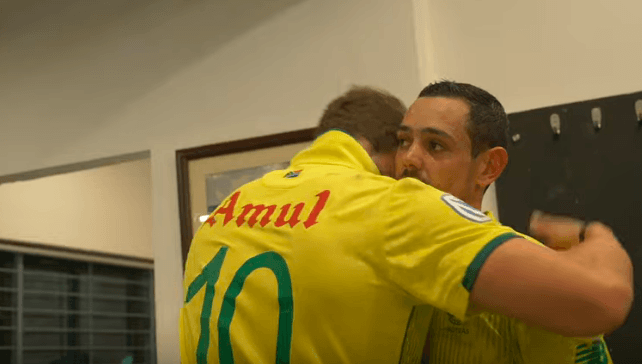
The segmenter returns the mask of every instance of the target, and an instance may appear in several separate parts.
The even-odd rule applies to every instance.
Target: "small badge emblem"
[[[284,177],[285,178],[294,178],[299,176],[302,170],[298,170],[294,171],[291,171],[287,173]]]
[[[444,194],[441,198],[443,202],[444,202],[458,214],[463,217],[471,221],[479,223],[483,223],[487,222],[492,221],[489,217],[479,210],[467,204],[461,200],[449,194]]]

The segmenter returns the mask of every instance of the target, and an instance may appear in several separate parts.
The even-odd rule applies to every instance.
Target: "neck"
[[[482,203],[483,197],[483,193],[480,194],[476,193],[468,199],[464,200],[464,202],[465,202],[471,206],[479,210],[481,210]]]

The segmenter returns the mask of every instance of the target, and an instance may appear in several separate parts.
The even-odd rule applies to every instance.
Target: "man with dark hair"
[[[464,201],[470,208],[480,209],[484,191],[503,171],[508,159],[506,150],[508,121],[504,108],[496,98],[484,90],[470,84],[442,81],[428,86],[421,91],[418,99],[411,107],[399,130],[400,147],[397,156],[397,177],[415,177]],[[473,363],[478,364],[527,363],[574,363],[580,359],[604,359],[598,363],[609,363],[610,359],[603,339],[597,336],[596,340],[567,338],[538,329],[528,327],[521,322],[498,314],[484,313],[463,321],[442,310],[435,310],[432,319],[425,354],[431,363]],[[533,231],[551,243],[568,242],[579,243],[581,223],[567,219],[539,217],[533,221]],[[490,218],[485,224],[500,225],[487,213]],[[527,236],[521,235],[536,244],[542,244]],[[595,253],[606,248],[596,245]],[[517,295],[506,299],[523,299]],[[504,279],[512,279],[508,273]]]
[[[630,308],[632,293],[629,283],[604,279],[567,261],[593,256],[579,253],[571,257],[529,243],[510,228],[489,222],[489,218],[456,198],[412,178],[397,180],[380,174],[393,163],[388,152],[389,134],[385,129],[402,122],[401,101],[391,102],[388,94],[375,90],[364,92],[353,90],[331,103],[322,116],[324,131],[311,146],[296,155],[287,169],[274,171],[235,190],[198,230],[187,257],[184,281],[185,295],[180,317],[182,363],[366,363],[419,362],[433,308],[444,310],[461,321],[470,314],[469,303],[503,314],[508,314],[563,334],[592,335],[621,325]],[[606,227],[595,225],[587,228],[585,245],[607,245],[614,248],[603,258],[630,266],[630,261]],[[379,110],[377,114],[386,115],[376,130],[356,125],[372,121],[361,117],[364,104]],[[511,293],[524,296],[522,300],[505,299]],[[505,280],[506,273],[514,276],[517,280]],[[533,277],[532,270],[547,272]],[[488,153],[482,152],[478,158],[488,159]],[[560,314],[568,317],[564,322],[557,320]]]
[[[468,105],[470,110],[468,120],[466,124],[466,130],[471,142],[472,150],[471,157],[477,157],[480,153],[493,147],[501,147],[506,149],[508,136],[508,119],[502,104],[492,95],[484,90],[472,85],[446,81],[431,84],[423,89],[419,94],[419,98],[434,97],[441,97],[461,99],[465,100]]]
[[[460,130],[454,130],[452,134],[461,142],[466,139],[470,145],[470,158],[474,160],[483,152],[487,152],[492,161],[503,168],[507,163],[508,157],[506,152],[508,121],[504,108],[496,98],[487,92],[473,85],[446,81],[428,85],[420,92],[417,102],[431,104],[437,99],[460,100],[452,105],[440,105],[444,107],[455,107],[455,115],[463,117],[466,121]],[[449,174],[447,179],[434,177],[438,182],[432,186],[443,191],[449,192],[470,204],[481,206],[481,199],[485,191],[491,183],[487,183],[482,191],[468,191],[464,192],[452,190],[452,184],[462,185],[470,182],[454,174]],[[439,170],[414,168],[412,162],[409,168],[403,168],[403,177],[415,177],[425,182],[431,179],[428,173],[435,173],[442,171],[450,172],[450,170]],[[399,136],[408,135],[409,127],[402,125]],[[401,149],[403,149],[404,140],[400,139]],[[461,160],[459,162],[468,165],[467,160]],[[468,200],[469,196],[474,197],[475,201]],[[449,122],[452,129],[456,123]]]

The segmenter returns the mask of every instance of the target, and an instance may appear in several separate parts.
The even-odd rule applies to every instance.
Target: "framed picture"
[[[180,150],[176,151],[182,257],[184,264],[194,235],[204,220],[229,194],[242,185],[260,177],[271,170],[287,168],[290,160],[296,153],[310,145],[315,135],[315,128],[222,143]]]
[[[201,215],[199,218],[200,222],[204,222],[208,215],[215,211],[224,199],[240,186],[259,178],[269,172],[274,170],[285,169],[289,166],[289,162],[279,162],[281,163],[268,164],[260,166],[235,170],[225,171],[217,173],[213,173],[206,176],[206,191],[207,215]]]

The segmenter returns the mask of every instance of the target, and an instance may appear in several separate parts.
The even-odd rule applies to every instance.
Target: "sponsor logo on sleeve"
[[[483,223],[487,222],[492,221],[490,217],[486,216],[483,212],[469,205],[463,201],[450,194],[444,194],[441,198],[443,202],[456,212],[456,213],[470,221],[478,223]]]
[[[576,363],[581,364],[608,364],[609,361],[607,353],[607,349],[604,343],[601,340],[593,342],[592,344],[584,344],[577,346],[576,351]]]

